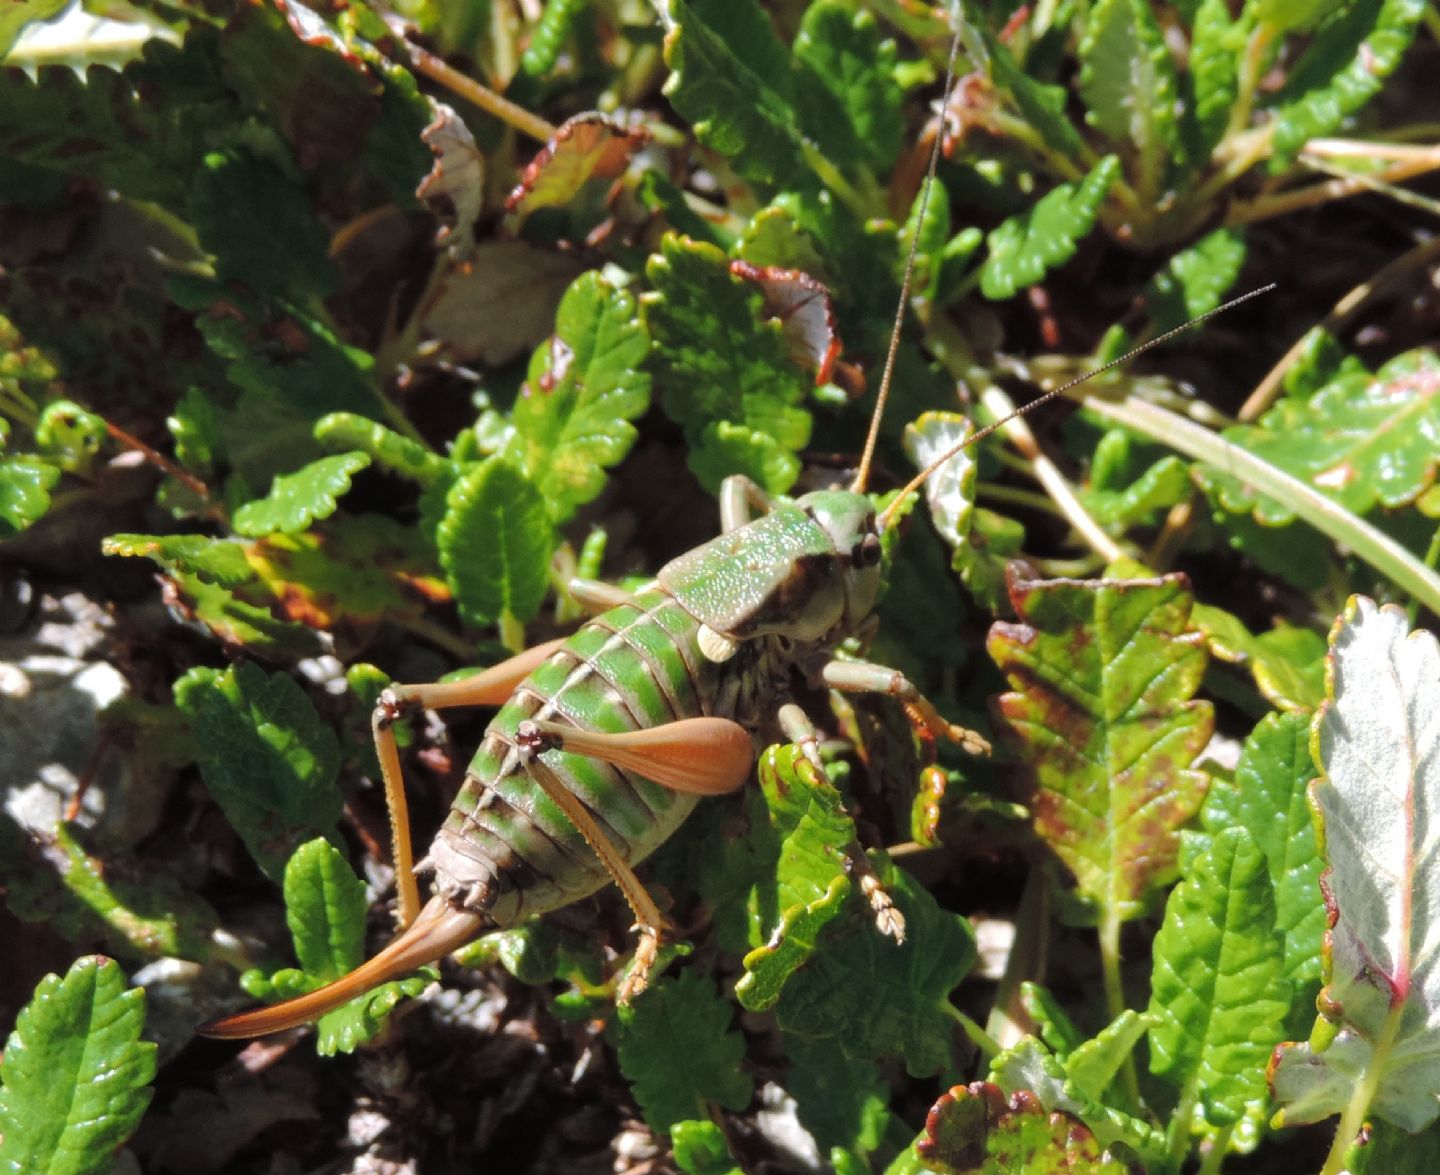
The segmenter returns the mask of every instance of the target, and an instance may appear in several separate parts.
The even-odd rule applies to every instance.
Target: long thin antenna
[[[1123,355],[1065,383],[1051,390],[1006,416],[980,429],[932,462],[909,482],[877,519],[877,528],[882,531],[890,525],[898,508],[912,492],[918,489],[944,464],[963,450],[1020,417],[1051,401],[1077,386],[1120,365],[1230,309],[1276,288],[1277,283],[1270,283],[1234,298],[1142,344]]]
[[[952,40],[945,76],[938,127],[932,146],[913,233],[909,245],[902,285],[877,398],[860,463],[851,490],[859,494],[865,490],[877,443],[879,429],[894,374],[900,335],[905,319],[917,256],[920,233],[924,225],[937,170],[947,111],[955,85],[955,70],[960,44],[960,34],[958,28]]]

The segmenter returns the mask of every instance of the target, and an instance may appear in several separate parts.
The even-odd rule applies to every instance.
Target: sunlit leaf
[[[1139,916],[1150,893],[1174,876],[1180,828],[1201,805],[1207,780],[1192,764],[1209,739],[1213,721],[1210,703],[1192,699],[1206,665],[1203,638],[1188,628],[1191,601],[1182,576],[1149,580],[1042,581],[1011,574],[1010,593],[1019,621],[993,625],[988,648],[1013,689],[998,700],[1002,735],[1019,753],[1038,832],[1075,876],[1080,893],[1110,917],[1123,920]]]
[[[176,703],[192,720],[202,777],[206,785],[258,863],[271,877],[280,877],[294,848],[318,834],[330,832],[340,815],[342,800],[336,780],[340,755],[333,730],[319,719],[310,700],[287,674],[270,674],[248,662],[223,671],[195,668],[174,684]]]
[[[981,269],[981,289],[986,297],[997,300],[1011,297],[1022,288],[1038,283],[1049,270],[1066,262],[1093,227],[1097,212],[1119,172],[1119,159],[1108,155],[1078,184],[1062,184],[1041,198],[1033,207],[1003,223],[986,237],[989,253]]]
[[[156,1045],[139,1040],[145,1017],[144,991],[128,990],[125,975],[113,961],[95,956],[78,959],[63,980],[52,973],[40,981],[30,1002],[21,1010],[0,1062],[0,1169],[27,1175],[88,1175],[109,1167],[118,1148],[134,1130],[152,1097]]]
[[[1322,826],[1321,847],[1328,866],[1324,885],[1330,924],[1324,959],[1323,1019],[1309,1043],[1285,1046],[1271,1066],[1271,1083],[1285,1123],[1313,1122],[1359,1103],[1360,1113],[1371,1112],[1413,1133],[1440,1117],[1440,1014],[1440,958],[1432,898],[1440,889],[1440,855],[1435,854],[1434,799],[1440,792],[1440,643],[1426,630],[1410,631],[1402,610],[1353,596],[1332,631],[1326,703],[1316,720],[1311,747],[1324,774],[1309,786]]]

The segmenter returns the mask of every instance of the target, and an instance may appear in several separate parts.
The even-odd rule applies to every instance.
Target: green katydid
[[[758,734],[775,713],[781,729],[819,766],[815,728],[787,695],[796,673],[833,690],[886,694],[900,701],[917,729],[979,753],[989,749],[981,737],[949,723],[902,674],[882,666],[836,658],[839,643],[864,630],[883,581],[881,533],[896,520],[898,505],[958,451],[1007,422],[992,423],[922,471],[879,516],[866,491],[915,262],[912,239],[896,322],[863,455],[851,486],[775,503],[745,477],[731,477],[721,489],[721,536],[667,563],[653,582],[630,594],[597,584],[575,584],[575,596],[597,613],[570,637],[540,645],[475,676],[453,683],[394,686],[383,693],[372,724],[391,814],[402,933],[377,955],[335,983],[285,1003],[213,1021],[198,1030],[209,1037],[238,1038],[273,1032],[311,1020],[373,987],[441,957],[481,934],[570,904],[614,881],[639,924],[639,947],[618,998],[626,1002],[644,989],[659,946],[664,920],[632,869],[673,833],[701,797],[734,791],[751,778]],[[445,822],[419,866],[412,861],[406,804],[393,723],[405,709],[498,706]],[[904,921],[858,852],[852,863],[881,933],[903,940]],[[421,907],[415,873],[434,875],[434,896]],[[1026,405],[1027,412],[1092,376],[1092,372]],[[1166,340],[1170,331],[1114,363]],[[917,223],[924,222],[927,179]],[[954,49],[945,94],[953,84]],[[939,136],[928,172],[933,180]]]

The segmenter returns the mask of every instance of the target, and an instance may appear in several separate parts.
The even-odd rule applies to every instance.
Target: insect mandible
[[[948,722],[902,673],[835,654],[842,641],[865,630],[883,581],[881,533],[896,521],[898,505],[951,457],[1009,420],[984,428],[928,466],[879,515],[866,491],[915,263],[916,241],[912,239],[892,338],[863,455],[851,486],[776,502],[744,477],[730,477],[721,489],[721,535],[664,565],[654,581],[629,594],[600,584],[576,584],[573,593],[595,614],[571,636],[542,644],[472,677],[444,684],[398,685],[384,691],[373,717],[373,731],[391,817],[402,933],[368,962],[328,986],[280,1004],[215,1020],[198,1029],[205,1036],[240,1039],[294,1027],[457,949],[481,934],[574,903],[612,882],[620,888],[636,919],[639,942],[618,998],[625,1003],[644,989],[660,945],[664,919],[632,869],[676,830],[700,798],[735,791],[752,776],[758,734],[775,711],[780,729],[821,769],[814,726],[788,695],[795,675],[832,690],[885,694],[900,701],[915,728],[978,753],[989,749],[981,737]],[[415,866],[394,723],[406,709],[498,706],[447,818],[422,862]],[[901,941],[906,930],[900,914],[859,853],[851,864],[881,932]],[[937,134],[917,223],[922,223],[940,146]],[[415,873],[434,875],[434,895],[421,906]],[[1091,372],[1027,404],[1027,412],[1097,373]],[[1167,333],[1115,363],[1169,339]],[[954,48],[944,90],[952,91]]]

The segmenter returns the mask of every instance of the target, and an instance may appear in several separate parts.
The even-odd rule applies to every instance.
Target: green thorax
[[[770,512],[671,561],[659,572],[658,581],[695,618],[718,633],[740,641],[766,635],[782,635],[798,641],[817,641],[841,626],[851,626],[869,612],[879,587],[878,541],[865,539],[874,533],[874,510],[866,496],[845,491],[820,491],[774,508]]]

